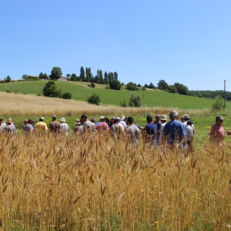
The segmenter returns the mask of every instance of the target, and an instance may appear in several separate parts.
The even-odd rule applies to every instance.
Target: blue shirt
[[[164,134],[167,138],[167,143],[169,144],[173,144],[175,141],[180,142],[181,142],[182,138],[182,136],[185,136],[186,134],[185,129],[182,122],[175,120],[173,120],[169,122],[164,126],[163,132],[163,136]]]
[[[100,121],[96,123],[95,126],[99,125],[101,122],[102,121]]]
[[[148,124],[144,127],[144,131],[146,131],[148,135],[152,135],[152,140],[156,139],[155,138],[155,136],[157,131],[157,127],[154,123],[150,123]]]
[[[30,124],[28,124],[24,126],[24,132],[28,132],[33,131],[33,126]]]

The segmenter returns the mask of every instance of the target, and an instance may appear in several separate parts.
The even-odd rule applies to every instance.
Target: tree
[[[119,82],[121,81],[115,80],[111,80],[109,84],[111,89],[120,90],[121,90],[122,86],[123,85]]]
[[[131,107],[141,107],[142,105],[142,99],[140,95],[136,95],[133,93],[130,98],[129,105]]]
[[[116,72],[114,72],[113,77],[114,80],[118,80],[118,73]]]
[[[43,79],[44,79],[48,80],[48,76],[45,72],[44,75]]]
[[[108,81],[108,75],[106,71],[104,74],[104,81],[107,85]]]
[[[154,89],[155,87],[153,83],[151,81],[148,87],[149,88]]]
[[[59,79],[62,75],[63,74],[60,67],[53,67],[52,72],[51,70],[51,75],[48,77],[52,80],[56,80]]]
[[[212,109],[215,110],[221,110],[223,106],[224,101],[222,97],[220,96],[222,95],[217,95],[219,96],[216,96],[212,104]]]
[[[49,97],[61,97],[61,90],[58,90],[56,85],[54,81],[48,81],[44,87],[43,90],[43,95]]]
[[[83,82],[87,79],[85,79],[85,74],[84,67],[81,67],[80,70],[80,78]]]
[[[44,78],[44,74],[42,72],[39,74],[39,78],[42,79]]]
[[[186,95],[188,95],[188,91],[189,91],[187,87],[183,85],[182,85],[179,90],[179,94]]]
[[[24,74],[22,77],[22,79],[26,80],[28,77],[28,75]]]
[[[168,84],[163,80],[160,80],[158,84],[158,89],[163,90],[168,90],[169,88]]]
[[[109,72],[108,75],[108,79],[109,83],[113,80],[114,76],[115,75],[111,72]]]
[[[102,70],[100,70],[98,69],[97,71],[98,83],[103,84],[104,83],[103,79],[103,75]]]
[[[71,75],[69,74],[67,74],[67,76],[69,79]]]
[[[71,76],[70,80],[73,81],[77,81],[77,77],[78,78],[74,72]]]
[[[65,99],[71,99],[72,98],[72,94],[69,92],[65,92],[62,94],[62,98]]]
[[[10,76],[8,76],[5,78],[5,82],[11,82],[11,80]]]
[[[136,90],[137,88],[135,83],[131,82],[130,82],[126,85],[126,89],[129,90]]]
[[[86,66],[86,82],[90,82],[91,78],[91,68],[87,68]]]
[[[100,96],[95,93],[92,95],[87,99],[88,103],[99,105],[101,101]]]
[[[177,92],[177,88],[174,86],[169,86],[170,93],[176,93]]]

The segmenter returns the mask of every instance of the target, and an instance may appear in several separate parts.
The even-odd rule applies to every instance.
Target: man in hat
[[[189,115],[185,114],[184,117],[184,122],[182,122],[184,127],[185,129],[187,125],[187,121],[191,119],[190,118]],[[194,126],[192,123],[193,135],[195,132]]]
[[[165,115],[161,115],[160,119],[161,123],[160,133],[159,144],[163,143],[162,142],[163,131],[165,124],[166,126],[167,120],[167,116]]]
[[[3,123],[2,124],[3,119],[0,119],[0,134],[3,130],[4,132],[4,129],[6,125]]]
[[[189,149],[193,151],[193,131],[192,124],[193,126],[193,121],[189,119],[188,121],[187,119],[187,125],[185,129],[186,131],[186,136],[187,144],[189,148]]]
[[[38,134],[45,133],[48,129],[46,124],[45,121],[44,123],[45,119],[44,117],[40,117],[39,122],[35,124],[34,129],[35,132],[40,133]]]
[[[35,122],[31,119],[29,119],[28,122],[24,127],[24,132],[28,133],[32,133],[34,129],[33,128],[33,122]]]
[[[120,122],[120,118],[118,117],[114,119],[114,123],[110,128],[110,132],[114,138],[120,138],[123,133],[124,135],[124,130],[123,126],[118,122]]]
[[[83,128],[83,126],[81,124],[81,120],[77,119],[75,123],[76,125],[74,128],[74,133],[82,134]]]
[[[70,126],[66,123],[65,118],[63,118],[59,121],[61,121],[60,127],[60,131],[62,135],[64,135],[68,136],[69,127]]]
[[[104,116],[100,116],[99,121],[100,119],[100,123],[96,126],[95,127],[96,130],[99,131],[108,131],[109,130],[109,126],[108,125],[105,121],[105,117]]]
[[[120,119],[120,124],[123,126],[124,130],[127,126],[126,122],[125,121],[125,116],[123,114]]]
[[[224,129],[222,125],[224,118],[222,116],[218,115],[217,117],[216,115],[216,122],[211,128],[211,130],[209,134],[210,135],[210,139],[211,141],[219,143],[219,142],[223,142],[224,138],[225,138]]]
[[[6,125],[4,129],[4,131],[9,133],[14,134],[16,133],[16,129],[12,122],[10,118],[9,117],[6,121]]]
[[[23,122],[24,125],[23,130],[25,133],[25,127],[28,123],[28,120],[26,118]]]
[[[54,115],[52,117],[52,122],[49,123],[49,127],[47,128],[49,128],[49,132],[55,133],[59,133],[60,131],[60,124],[57,120],[56,122],[57,117],[58,116]]]

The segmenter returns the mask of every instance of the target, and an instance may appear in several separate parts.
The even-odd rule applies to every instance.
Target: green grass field
[[[124,98],[128,104],[128,102],[132,93],[139,94],[143,97],[144,95],[144,105],[147,107],[176,107],[182,109],[198,109],[211,108],[212,100],[210,99],[200,98],[189,96],[185,96],[177,94],[174,94],[162,91],[146,90],[148,91],[133,91],[123,90],[119,91],[113,90],[109,90],[101,87],[105,87],[105,85],[97,85],[95,89],[87,87],[87,83],[68,82],[58,81],[57,80],[56,84],[58,88],[62,90],[62,92],[70,92],[74,100],[86,101],[87,97],[88,97],[94,93],[96,93],[100,95],[102,105],[120,105],[120,101]],[[18,93],[27,94],[42,94],[42,90],[47,81],[27,81],[23,82],[15,82],[0,84],[0,91],[6,92],[6,90],[11,90],[12,92],[17,89]],[[227,108],[231,107],[231,103],[227,101]]]

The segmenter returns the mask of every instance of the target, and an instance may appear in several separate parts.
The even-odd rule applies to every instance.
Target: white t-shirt
[[[122,126],[123,124],[124,130],[127,126],[125,122],[121,120],[120,123]]]
[[[183,125],[186,130],[187,122],[186,120],[183,124]],[[193,132],[195,129],[193,123],[192,126]]]
[[[123,130],[125,129],[123,125],[120,123],[116,124],[121,127],[122,131]]]
[[[2,123],[2,125],[0,125],[0,133],[3,131],[6,125]]]
[[[63,134],[68,135],[69,127],[70,126],[66,123],[62,123],[60,124],[60,128],[61,134]]]
[[[193,137],[193,127],[189,125],[187,125],[185,129],[186,131],[186,137],[187,141],[190,141],[190,138]]]
[[[159,142],[161,145],[162,140],[162,136],[164,127],[165,126],[167,122],[166,122],[162,124],[161,122],[160,135]]]

